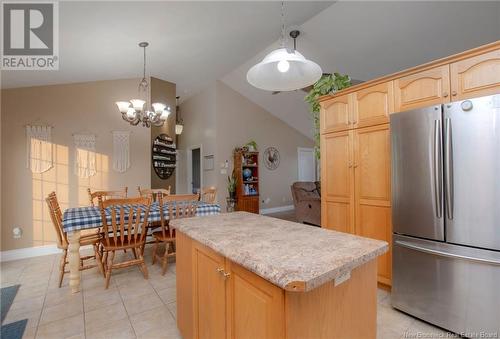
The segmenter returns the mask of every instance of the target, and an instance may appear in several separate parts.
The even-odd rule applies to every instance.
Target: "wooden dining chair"
[[[217,190],[215,186],[211,186],[209,187],[205,187],[201,190],[200,199],[202,201],[206,203],[212,204],[216,203],[216,196]]]
[[[105,200],[112,199],[127,198],[128,191],[128,187],[124,187],[124,189],[123,190],[111,191],[95,191],[93,193],[89,187],[87,190],[91,206],[99,206],[100,202]]]
[[[68,242],[67,235],[63,228],[62,221],[62,213],[55,192],[51,192],[46,199],[47,204],[49,209],[49,213],[57,235],[57,247],[62,250],[63,253],[61,257],[59,268],[59,288],[61,287],[65,273],[70,273],[66,270],[68,247]],[[80,246],[92,245],[94,249],[94,255],[80,257],[80,264],[79,269],[84,270],[93,268],[97,266],[104,275],[104,271],[98,246],[101,238],[99,233],[99,229],[94,229],[87,233],[82,232],[80,240]],[[86,265],[83,262],[89,259],[95,259],[96,264]]]
[[[162,275],[165,275],[167,270],[168,260],[169,257],[175,257],[176,253],[175,248],[175,231],[169,224],[170,220],[195,216],[197,207],[197,199],[198,195],[194,194],[195,195],[183,195],[182,200],[178,195],[175,199],[172,195],[167,196],[159,195],[159,199],[161,227],[160,231],[153,232],[153,236],[155,240],[152,263],[154,265],[157,259],[162,263]],[[159,243],[165,243],[165,250],[162,256],[158,252]],[[168,221],[165,217],[165,207],[168,211]]]
[[[169,187],[165,189],[141,189],[139,185],[137,188],[140,197],[145,197],[152,196],[154,202],[155,200],[156,202],[156,195],[160,193],[166,195],[170,195],[171,190],[171,186],[167,186]]]
[[[140,269],[147,280],[148,274],[143,255],[147,230],[149,212],[150,212],[151,199],[140,197],[138,198],[111,199],[100,202],[101,213],[101,217],[103,221],[103,237],[101,240],[102,249],[104,253],[103,260],[106,280],[104,288],[108,289],[112,270],[137,265]],[[135,258],[118,263],[114,263],[115,255],[115,251],[131,249],[134,257]],[[111,220],[107,219],[106,212],[107,208],[111,215]]]

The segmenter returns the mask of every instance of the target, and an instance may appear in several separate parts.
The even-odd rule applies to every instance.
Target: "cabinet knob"
[[[353,167],[352,162],[349,162],[348,165],[349,168],[352,168]]]
[[[456,91],[452,91],[452,96],[457,96],[457,92]]]
[[[217,268],[216,271],[221,274],[225,273],[224,272],[224,269],[222,268]]]
[[[443,95],[443,97],[446,97],[444,98],[448,97],[449,93],[448,95],[448,92],[444,92]]]
[[[229,278],[231,274],[226,272],[224,274],[223,272],[223,276],[226,280],[227,279]]]

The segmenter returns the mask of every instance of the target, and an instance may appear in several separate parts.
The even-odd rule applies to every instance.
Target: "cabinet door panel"
[[[461,100],[469,98],[491,95],[500,93],[500,50],[496,50],[491,52],[480,55],[456,62],[451,64],[451,74],[452,100]]]
[[[346,130],[352,128],[351,119],[350,105],[349,103],[350,99],[350,95],[343,95],[329,100],[321,103],[320,120],[320,127],[321,133],[326,133],[330,132]]]
[[[400,112],[420,107],[424,107],[445,102],[449,102],[450,83],[449,70],[449,65],[444,65],[394,80],[395,111]]]
[[[394,112],[394,104],[393,83],[391,80],[390,82],[379,84],[353,93],[353,104],[354,126],[356,128],[381,124],[389,122],[389,114]]]
[[[353,192],[354,188],[354,181],[352,167],[352,131],[345,131],[323,135],[321,147],[322,153],[321,159],[322,163],[321,169],[322,173],[322,225],[323,227],[340,231],[353,231],[352,223],[354,210],[353,209],[354,196]],[[348,224],[339,224],[345,221]]]
[[[182,232],[176,232],[176,261],[177,265],[176,278],[176,286],[183,286],[180,288],[176,289],[177,311],[177,325],[184,339],[185,338],[194,338],[193,304],[193,247],[193,241]]]
[[[392,227],[391,223],[390,192],[390,165],[391,167],[389,124],[355,130],[354,144],[355,174],[355,226],[356,234],[363,236],[391,242]],[[390,252],[378,258],[378,269],[379,281],[386,284],[390,284],[391,272],[391,256]]]
[[[233,263],[228,260],[226,269],[230,274],[227,284],[227,310],[228,338],[235,339],[251,339],[256,338],[265,339],[284,338],[285,329],[284,318],[284,291],[278,287],[252,273]]]
[[[200,244],[196,243],[193,248],[194,280],[194,310],[194,318],[195,338],[224,338],[226,335],[226,321],[225,316],[226,312],[225,297],[225,281],[223,276],[217,269],[224,269],[225,259],[211,250]]]
[[[357,206],[357,234],[361,236],[386,241],[391,244],[392,233],[391,220],[391,208],[386,206],[376,206],[372,204],[360,202]],[[392,261],[391,250],[383,255],[378,257],[377,261],[378,271],[378,278],[379,282],[389,285],[391,284]]]

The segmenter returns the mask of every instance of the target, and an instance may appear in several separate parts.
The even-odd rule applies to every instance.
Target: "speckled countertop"
[[[375,240],[264,216],[243,212],[237,212],[217,215],[173,220],[170,224],[191,238],[207,246],[227,258],[253,272],[276,285],[286,290],[309,291],[350,271],[354,268],[374,259],[388,250],[387,242]]]

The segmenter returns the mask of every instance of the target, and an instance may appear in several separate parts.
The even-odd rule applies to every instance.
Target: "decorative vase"
[[[248,180],[252,175],[252,170],[248,168],[244,169],[242,173],[245,180]]]

